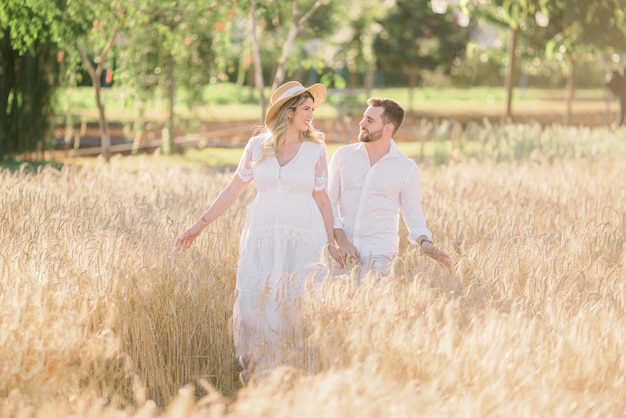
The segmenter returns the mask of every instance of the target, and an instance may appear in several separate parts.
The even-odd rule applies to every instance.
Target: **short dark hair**
[[[367,100],[367,105],[374,107],[383,107],[384,111],[381,117],[384,123],[390,123],[394,125],[393,135],[395,135],[404,120],[405,112],[402,106],[396,101],[392,99],[386,98],[378,98],[372,97]]]

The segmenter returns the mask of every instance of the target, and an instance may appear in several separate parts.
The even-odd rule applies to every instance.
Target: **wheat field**
[[[310,362],[306,372],[285,364],[266,379],[239,389],[230,366],[234,354],[230,324],[239,236],[252,188],[186,252],[173,251],[173,241],[205,208],[233,174],[227,170],[159,166],[157,157],[145,157],[131,170],[115,159],[108,165],[96,161],[86,166],[0,172],[0,417],[417,417],[620,417],[626,415],[626,159],[624,130],[592,132],[576,128],[553,127],[542,133],[513,126],[508,136],[553,135],[555,147],[532,149],[521,158],[503,161],[492,158],[468,158],[458,151],[444,165],[421,164],[422,203],[436,242],[451,254],[455,267],[445,271],[407,243],[403,229],[402,252],[391,276],[356,287],[351,276],[340,276],[309,287],[305,304]]]

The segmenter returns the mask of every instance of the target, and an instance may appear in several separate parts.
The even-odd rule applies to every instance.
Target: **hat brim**
[[[265,126],[273,119],[280,108],[284,103],[293,98],[303,94],[308,91],[313,97],[315,107],[317,107],[324,103],[326,98],[326,89],[324,85],[320,83],[317,83],[310,86],[291,95],[284,97],[272,104],[266,113],[265,120]]]

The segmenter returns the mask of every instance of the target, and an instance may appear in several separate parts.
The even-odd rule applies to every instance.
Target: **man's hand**
[[[342,229],[335,229],[334,232],[335,238],[337,245],[337,249],[342,259],[342,263],[341,267],[344,268],[348,265],[353,265],[359,262],[360,258],[360,254],[357,248],[350,242]]]
[[[451,268],[452,264],[451,260],[448,254],[442,250],[435,246],[430,242],[430,241],[426,240],[421,243],[421,248],[425,254],[436,261],[441,266],[447,268]]]
[[[345,262],[339,251],[338,247],[332,244],[328,244],[327,247],[329,255],[343,268],[345,268]]]

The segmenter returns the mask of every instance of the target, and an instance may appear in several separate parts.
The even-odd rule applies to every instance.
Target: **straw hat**
[[[320,83],[314,84],[307,88],[297,81],[289,81],[278,87],[272,94],[270,101],[270,105],[265,117],[265,124],[267,125],[275,116],[277,112],[284,103],[290,99],[306,92],[309,92],[313,97],[315,106],[318,106],[325,102],[326,94],[326,88]]]

